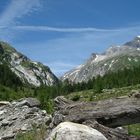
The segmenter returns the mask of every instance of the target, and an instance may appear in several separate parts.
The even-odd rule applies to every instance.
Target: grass
[[[36,126],[33,126],[33,130],[25,133],[18,133],[17,137],[16,135],[16,140],[45,140],[45,139],[47,136],[46,131],[46,127],[45,126],[41,126],[40,130],[39,128],[38,130]]]
[[[107,89],[103,89],[101,93],[98,93],[92,89],[90,90],[85,90],[78,92],[74,92],[66,96],[66,98],[71,99],[69,100],[73,100],[78,97],[78,100],[81,101],[96,101],[108,99],[112,98],[116,98],[122,96],[127,96],[131,94],[134,90],[140,90],[140,85],[134,85],[136,86],[132,86],[120,88]]]
[[[32,97],[34,92],[33,91],[32,89],[28,88],[22,87],[22,89],[19,87],[18,87],[15,89],[10,88],[2,85],[0,83],[0,100],[4,100],[9,101],[17,100],[25,97]]]
[[[133,86],[125,87],[121,88],[107,89],[102,90],[102,92],[100,93],[98,93],[92,89],[90,90],[85,90],[78,92],[74,92],[66,96],[66,98],[70,99],[74,101],[97,101],[102,100],[119,97],[120,96],[126,96],[130,95],[133,91],[138,90],[139,92],[140,88],[140,85],[137,85]],[[3,98],[10,100],[11,100],[14,98],[15,100],[21,98],[25,96],[25,93],[29,93],[26,95],[28,98],[29,94],[31,97],[34,93],[32,89],[25,88],[21,90],[19,89],[17,89],[17,91],[11,89],[4,86],[0,85],[0,99]],[[39,129],[35,128],[31,131],[23,134],[24,133],[19,133],[17,136],[16,140],[44,140],[46,135],[46,128],[45,130],[42,126],[41,129],[37,130]],[[129,135],[139,136],[140,138],[140,124],[132,124],[134,125],[124,126],[128,131]],[[45,107],[47,111],[49,111],[48,108],[52,108],[52,104],[47,102],[47,108]],[[5,97],[2,97],[3,96]]]
[[[128,131],[129,135],[133,135],[139,137],[140,137],[140,123],[137,124],[136,124],[125,126],[125,127]]]

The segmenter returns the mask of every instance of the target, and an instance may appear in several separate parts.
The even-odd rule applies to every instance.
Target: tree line
[[[13,72],[11,70],[6,64],[0,64],[0,84],[5,86],[8,87],[12,88],[16,88],[20,86],[23,86],[22,82],[17,75]]]
[[[76,83],[72,83],[67,80],[63,82],[59,81],[56,85],[52,86],[41,85],[40,87],[36,87],[30,86],[30,87],[22,83],[22,82],[11,70],[6,64],[2,64],[4,65],[0,65],[0,100],[14,100],[25,97],[33,97],[38,98],[41,102],[42,108],[48,110],[46,111],[51,112],[53,109],[52,99],[58,96],[63,95],[67,95],[73,92],[77,92],[79,91],[93,89],[95,93],[96,92],[100,94],[104,88],[105,89],[119,88],[133,85],[140,84],[140,66],[138,67],[133,67],[132,69],[128,69],[126,68],[122,70],[120,70],[116,72],[112,72],[110,71],[103,76],[98,75],[97,77],[94,77],[87,82]]]
[[[79,91],[93,89],[94,91],[99,93],[102,92],[103,89],[106,89],[119,88],[133,85],[140,84],[140,66],[138,67],[133,67],[132,69],[128,69],[126,68],[122,70],[118,70],[117,72],[112,72],[110,71],[103,76],[98,75],[97,77],[94,77],[87,82],[75,83],[77,84],[72,83],[67,80],[63,82],[59,82],[58,84],[51,87],[42,86],[38,88],[35,89],[35,95],[37,95],[41,93],[45,93],[48,98],[53,98],[57,96],[64,95],[66,95],[70,93]]]

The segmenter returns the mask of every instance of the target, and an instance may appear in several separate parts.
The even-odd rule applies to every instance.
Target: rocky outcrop
[[[45,132],[45,136],[46,140],[54,140],[56,137],[56,140],[86,140],[84,139],[90,140],[94,139],[99,140],[139,140],[139,138],[134,137],[130,137],[126,131],[121,128],[117,128],[115,127],[136,123],[140,123],[140,110],[139,93],[135,93],[128,97],[120,97],[118,98],[95,102],[76,102],[70,101],[66,99],[62,96],[58,97],[54,100],[56,105],[56,110],[53,114],[53,117],[47,114],[45,110],[39,109],[40,103],[37,99],[31,98],[26,98],[11,102],[7,102],[1,101],[0,104],[0,140],[14,140],[18,133],[24,133],[33,130],[34,126],[38,129],[47,124],[48,128]]]
[[[66,106],[61,110],[56,113],[62,114],[64,116],[62,121],[70,121],[79,123],[83,122],[87,120],[96,120],[100,123],[107,126],[112,127],[117,127],[119,126],[132,124],[136,123],[140,123],[140,102],[139,98],[134,97],[136,96],[129,97],[125,96],[127,97],[119,97],[115,99],[111,99],[102,101],[94,102],[83,102],[68,104],[64,105]]]
[[[12,47],[8,44],[0,41],[0,60],[1,64],[4,63],[6,63],[9,67],[20,79],[24,84],[28,84],[38,87],[36,86],[40,86],[42,84],[50,86],[56,84],[58,82],[58,78],[53,74],[48,66],[46,66],[39,62],[36,62],[32,61],[24,55],[17,51]]]
[[[32,98],[24,98],[26,99],[21,99],[17,101],[14,101],[10,103],[2,104],[0,106],[0,140],[11,140],[15,139],[16,135],[20,132],[20,133],[29,131],[33,129],[33,126],[35,126],[38,128],[43,125],[50,122],[51,118],[51,116],[47,114],[45,110],[43,110],[39,109],[40,102],[36,99]]]
[[[67,100],[63,98],[65,97],[58,97],[55,101],[57,106],[59,104],[58,110],[55,112],[51,122],[50,127],[51,129],[55,127],[62,122],[68,121],[87,125],[97,130],[103,134],[105,135],[108,140],[139,140],[139,138],[131,137],[124,131],[117,131],[120,130],[115,128],[118,127],[136,123],[140,123],[140,103],[137,93],[137,96],[133,96],[127,97],[128,96],[120,97],[119,97],[115,99],[110,99],[102,101],[94,102],[75,102],[65,101]],[[61,104],[62,103],[62,108],[60,108]],[[58,100],[59,102],[58,104],[57,102]],[[61,99],[61,98],[62,98],[62,102]]]
[[[50,135],[46,140],[55,140],[53,139],[60,140],[107,140],[103,134],[102,134],[98,131],[88,126],[80,124],[78,124],[70,122],[62,122],[64,123],[60,123],[57,127],[53,129]]]

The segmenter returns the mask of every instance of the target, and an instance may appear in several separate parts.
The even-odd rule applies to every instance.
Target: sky
[[[128,41],[132,40],[135,36],[140,35],[140,0],[0,0],[0,40],[5,41],[9,43],[19,51],[26,55],[34,61],[38,61],[50,67],[53,73],[55,73],[58,77],[62,75],[66,72],[83,63],[89,58],[92,53],[102,53],[109,47],[113,45],[119,45],[123,44]]]

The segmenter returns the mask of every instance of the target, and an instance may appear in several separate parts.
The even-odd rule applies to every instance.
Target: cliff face
[[[0,57],[1,63],[6,63],[13,72],[21,79],[23,83],[30,84],[36,86],[40,86],[42,84],[47,85],[49,86],[54,84],[58,82],[58,81],[57,77],[53,74],[48,66],[46,66],[39,62],[36,62],[32,61],[24,55],[18,52],[8,44],[4,42],[0,42]]]

